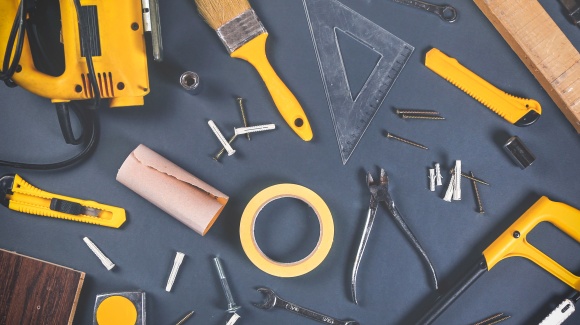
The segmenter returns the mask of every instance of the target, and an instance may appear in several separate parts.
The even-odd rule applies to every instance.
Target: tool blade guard
[[[64,72],[58,76],[53,76],[40,71],[33,58],[31,42],[30,28],[27,28],[18,70],[12,77],[13,81],[21,87],[39,96],[51,99],[55,103],[91,99],[95,97],[96,90],[90,85],[86,57],[92,56],[95,75],[101,98],[110,98],[110,107],[117,107],[143,105],[144,101],[143,97],[149,92],[149,86],[146,49],[144,35],[141,0],[112,1],[108,0],[82,0],[78,18],[74,0],[60,0],[60,41],[63,47],[64,59]],[[14,0],[0,1],[0,41],[0,58],[5,56],[6,48],[4,40],[8,40],[14,20],[20,5],[20,1]],[[88,37],[84,40],[85,46],[81,46],[81,38],[79,28],[79,20],[81,21]]]

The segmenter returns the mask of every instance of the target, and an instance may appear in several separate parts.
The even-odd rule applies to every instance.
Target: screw
[[[219,160],[225,151],[227,149],[223,148],[213,157],[214,160],[219,162]],[[237,136],[238,135],[233,135],[228,142],[230,144],[234,141]]]
[[[420,114],[427,115],[440,115],[440,113],[436,111],[432,110],[410,110],[400,109],[396,109],[396,114],[403,115],[401,114],[414,115],[422,115]]]
[[[181,325],[185,323],[185,321],[187,321],[194,313],[194,311],[192,311],[188,314],[175,325]]]
[[[218,257],[214,257],[214,263],[218,273],[222,287],[228,303],[228,308],[226,311],[230,313],[236,313],[234,312],[241,308],[241,306],[237,306],[234,301],[228,282],[222,267],[221,262]]]
[[[488,325],[496,324],[503,321],[508,319],[512,317],[508,315],[505,315],[504,317],[504,313],[500,313],[496,314],[487,318],[487,319],[481,321],[473,325],[477,325],[490,324]]]
[[[477,186],[477,182],[475,180],[471,180],[473,185],[474,191],[476,197],[479,213],[483,215],[484,211],[479,193]],[[475,177],[474,176],[473,172],[470,172],[470,176],[473,177]]]
[[[386,132],[386,137],[389,138],[394,139],[407,144],[420,148],[426,150],[428,150],[428,147],[425,146],[415,142],[409,140],[404,138],[399,137],[388,132]]]
[[[461,175],[465,178],[485,185],[490,186],[490,184],[482,180],[475,177],[473,177],[462,172]],[[453,167],[450,171],[450,173],[452,173],[454,172],[454,168]]]
[[[516,238],[520,238],[521,235],[519,231],[515,231],[513,234],[513,237]]]
[[[243,98],[240,97],[236,99],[238,101],[241,113],[244,126],[244,127],[248,127],[246,116],[244,110],[243,102]],[[251,134],[247,133],[246,136],[249,141],[251,140],[250,135]]]
[[[401,114],[400,117],[404,119],[418,119],[437,120],[445,120],[445,118],[440,116],[430,115],[423,115],[405,114]]]

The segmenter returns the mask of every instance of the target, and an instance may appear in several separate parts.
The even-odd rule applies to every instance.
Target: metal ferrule
[[[267,32],[253,9],[249,9],[217,29],[217,33],[223,43],[230,54],[257,36]]]

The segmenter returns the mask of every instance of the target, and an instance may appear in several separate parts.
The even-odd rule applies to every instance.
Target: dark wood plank
[[[72,324],[81,288],[85,277],[85,273],[43,261],[0,249],[0,325],[55,325]]]

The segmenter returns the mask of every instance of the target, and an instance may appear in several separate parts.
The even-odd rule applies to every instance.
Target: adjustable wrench
[[[332,317],[324,315],[319,313],[297,305],[284,300],[276,295],[276,293],[271,289],[265,287],[261,287],[256,290],[266,295],[266,299],[264,303],[260,304],[254,302],[253,305],[259,308],[264,309],[271,309],[275,307],[287,310],[319,322],[327,324],[340,325],[361,325],[355,321],[346,321],[338,320]]]
[[[449,5],[437,5],[417,0],[392,0],[395,2],[411,6],[417,8],[422,9],[435,14],[439,16],[441,19],[450,23],[455,22],[458,16],[457,11],[455,8]]]

